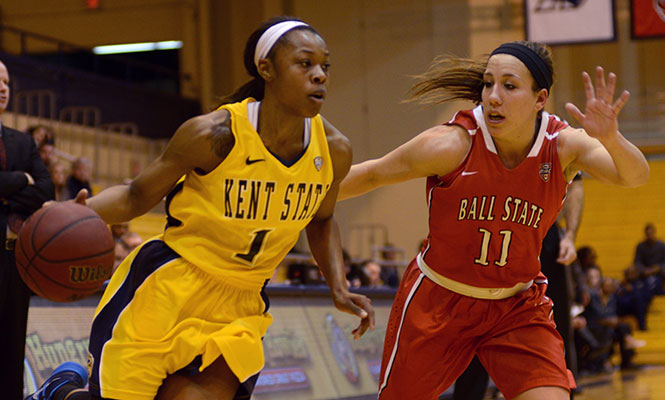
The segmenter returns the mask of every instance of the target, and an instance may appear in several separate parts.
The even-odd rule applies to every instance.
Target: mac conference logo
[[[354,384],[359,382],[359,370],[357,362],[354,355],[352,347],[344,333],[331,314],[327,314],[325,320],[327,331],[328,340],[334,357],[339,368],[349,381]]]
[[[539,174],[541,178],[544,182],[548,182],[550,180],[552,168],[552,163],[541,163],[539,169]]]

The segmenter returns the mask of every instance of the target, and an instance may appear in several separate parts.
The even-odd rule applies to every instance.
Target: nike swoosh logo
[[[464,176],[473,175],[479,172],[477,171],[463,171],[461,175]]]
[[[249,156],[248,156],[246,160],[246,164],[249,165],[257,162],[264,161],[266,160],[264,159],[257,159],[251,160]]]

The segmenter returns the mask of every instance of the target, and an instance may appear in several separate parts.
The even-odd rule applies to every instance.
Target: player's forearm
[[[343,263],[341,247],[341,239],[338,226],[332,217],[319,220],[315,220],[311,221],[306,230],[308,240],[311,252],[329,287],[333,293],[347,290],[346,281],[343,268]]]
[[[359,164],[353,165],[344,179],[341,183],[338,195],[338,200],[343,200],[359,196],[377,188],[378,184],[372,172],[371,165],[376,160],[370,160]]]
[[[602,144],[607,150],[612,158],[618,174],[619,180],[618,184],[627,187],[634,187],[644,184],[648,181],[649,173],[649,166],[647,161],[642,152],[636,146],[631,143],[621,134],[618,131],[616,137],[611,141],[606,141]]]
[[[96,195],[86,200],[86,205],[95,211],[105,222],[109,224],[125,222],[148,211],[150,205],[143,204],[132,194],[130,185],[117,185],[108,188]]]
[[[562,216],[566,223],[566,234],[572,241],[574,244],[581,221],[584,204],[584,190],[582,182],[578,180],[572,182],[568,190],[567,196],[562,211]]]

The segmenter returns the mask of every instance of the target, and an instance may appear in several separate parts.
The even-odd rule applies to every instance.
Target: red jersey
[[[424,260],[429,267],[440,275],[464,284],[484,288],[509,288],[536,278],[540,271],[539,255],[542,241],[561,209],[566,193],[567,185],[558,157],[557,134],[568,125],[544,111],[535,142],[526,158],[513,169],[506,168],[499,158],[493,141],[485,123],[482,107],[478,106],[474,110],[459,111],[447,125],[458,125],[467,130],[472,140],[470,152],[458,168],[444,177],[432,176],[427,178],[427,188],[429,212],[429,233],[427,246],[423,251]]]

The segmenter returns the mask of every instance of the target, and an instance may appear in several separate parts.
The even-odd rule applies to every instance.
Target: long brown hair
[[[484,56],[482,61],[466,58],[445,55],[436,57],[425,73],[415,76],[416,82],[411,88],[408,93],[407,101],[414,101],[422,103],[442,103],[454,100],[469,100],[478,105],[482,100],[483,78],[487,65],[488,55]],[[554,68],[550,49],[545,45],[539,43],[527,41],[517,41],[516,43],[523,45],[536,52],[545,63],[554,77]],[[534,91],[539,90],[534,79]]]

